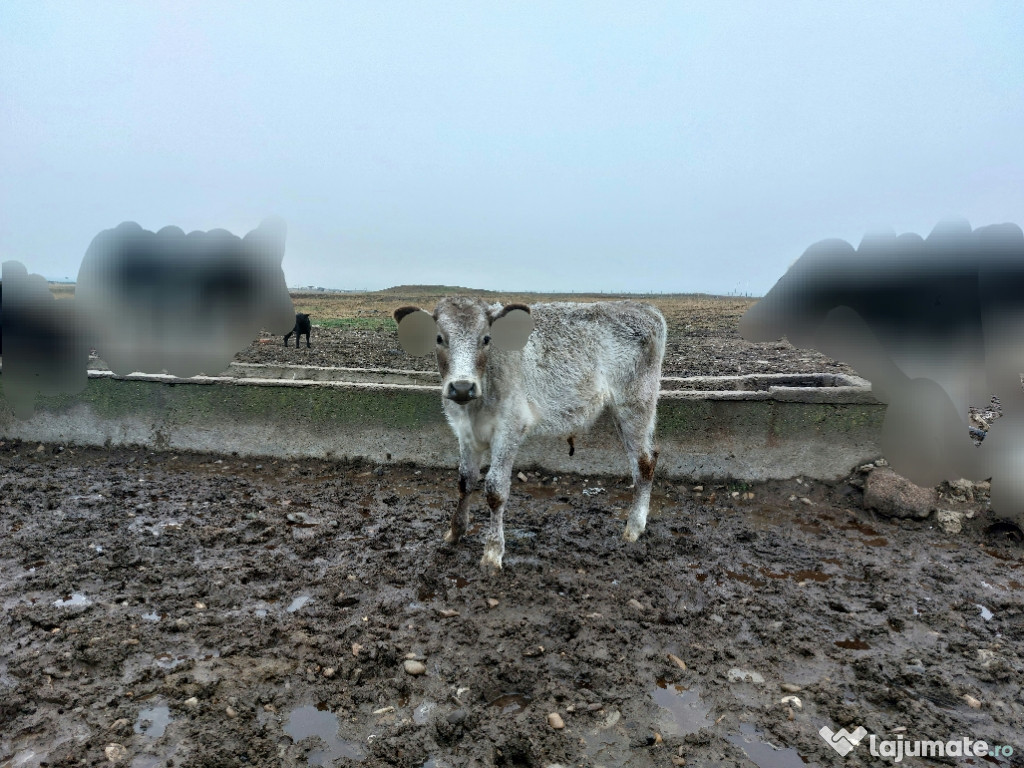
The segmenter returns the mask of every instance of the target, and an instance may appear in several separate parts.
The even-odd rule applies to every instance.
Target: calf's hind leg
[[[655,406],[649,408],[619,406],[614,413],[619,433],[628,458],[634,486],[634,493],[623,537],[628,541],[635,541],[645,529],[658,453],[654,448]]]

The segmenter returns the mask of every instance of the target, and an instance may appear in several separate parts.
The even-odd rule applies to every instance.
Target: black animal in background
[[[301,313],[297,313],[295,317],[296,321],[293,330],[288,333],[284,338],[284,343],[287,347],[289,339],[294,333],[296,340],[296,348],[300,347],[300,336],[305,335],[308,349],[311,346],[310,341],[311,323],[308,314]]]

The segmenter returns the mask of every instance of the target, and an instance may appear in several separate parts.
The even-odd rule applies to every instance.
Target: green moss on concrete
[[[671,435],[680,436],[689,433],[728,433],[742,435],[762,434],[771,439],[798,440],[812,433],[829,433],[880,432],[886,406],[881,404],[834,404],[744,400],[695,400],[670,399],[659,402],[658,419],[658,434],[665,436]]]
[[[286,387],[243,385],[161,383],[104,379],[89,379],[85,390],[81,393],[36,397],[36,409],[57,414],[79,405],[87,405],[99,418],[150,417],[170,426],[185,424],[214,425],[229,422],[250,422],[304,424],[314,428],[343,426],[416,429],[444,422],[439,394],[417,390],[325,387]],[[10,409],[5,400],[5,412],[9,414]]]

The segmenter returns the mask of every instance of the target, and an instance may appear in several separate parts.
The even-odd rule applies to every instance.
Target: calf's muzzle
[[[458,403],[466,403],[478,397],[479,391],[475,383],[468,380],[457,380],[449,383],[445,395],[449,399]]]

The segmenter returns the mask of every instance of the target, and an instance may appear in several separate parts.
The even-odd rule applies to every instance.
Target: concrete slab
[[[83,393],[37,398],[35,415],[24,422],[15,418],[5,399],[0,398],[0,436],[6,439],[100,445],[138,444],[163,449],[208,451],[246,456],[363,458],[377,462],[411,462],[430,467],[454,468],[458,461],[457,443],[443,416],[436,372],[233,364],[223,375],[186,379],[156,374],[115,375],[109,371],[92,370]],[[879,455],[878,443],[885,406],[871,396],[869,383],[861,379],[830,374],[665,378],[658,415],[659,474],[673,479],[754,481],[802,476],[836,480],[854,467]],[[522,449],[516,467],[588,474],[627,474],[626,461],[610,423],[602,418],[589,434],[577,436],[575,456],[570,457],[563,438],[530,438]]]

